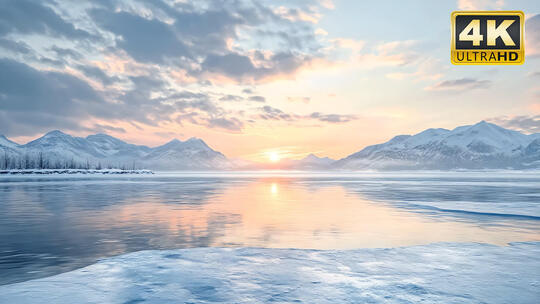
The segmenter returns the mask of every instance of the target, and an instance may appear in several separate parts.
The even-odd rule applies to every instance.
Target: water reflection
[[[482,242],[501,244],[517,241],[540,240],[540,221],[535,218],[519,218],[457,212],[448,212],[412,207],[415,200],[438,202],[462,200],[487,203],[496,201],[495,191],[509,203],[522,203],[536,210],[534,195],[538,194],[538,179],[521,180],[517,177],[505,186],[500,184],[509,181],[482,179],[460,180],[460,184],[449,178],[359,177],[291,177],[283,176],[189,177],[173,175],[169,176],[127,177],[90,177],[73,180],[65,178],[0,179],[0,284],[14,282],[53,274],[90,264],[100,258],[138,250],[212,246],[288,247],[300,248],[341,249],[368,247],[390,247],[441,242]]]
[[[271,186],[270,190],[273,195],[277,195],[278,191],[278,188],[276,183],[272,183]]]

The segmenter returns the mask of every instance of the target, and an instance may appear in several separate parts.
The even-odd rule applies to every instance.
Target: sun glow
[[[272,194],[275,195],[278,193],[278,187],[276,183],[272,183],[271,186],[271,188],[270,189]]]
[[[271,162],[278,162],[281,158],[278,152],[267,152],[268,158]]]

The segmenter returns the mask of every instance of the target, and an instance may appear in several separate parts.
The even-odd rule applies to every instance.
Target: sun
[[[279,153],[277,152],[268,152],[267,154],[270,161],[273,162],[277,162],[281,159]]]

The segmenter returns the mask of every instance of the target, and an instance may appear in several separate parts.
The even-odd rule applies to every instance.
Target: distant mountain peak
[[[98,142],[113,142],[117,144],[126,144],[125,142],[117,138],[106,134],[100,133],[93,135],[86,136],[86,140]]]
[[[473,125],[469,126],[468,130],[483,131],[495,132],[510,133],[519,133],[518,131],[506,129],[497,125],[493,123],[487,122],[484,120],[481,121]]]
[[[163,145],[153,148],[157,151],[161,151],[172,150],[176,151],[193,150],[207,151],[216,152],[211,148],[201,139],[193,137],[185,141],[180,140],[175,138]]]
[[[205,141],[199,138],[195,137],[192,137],[190,138],[184,142],[186,144],[190,146],[198,147],[200,149],[212,150],[206,143]]]
[[[186,142],[191,142],[189,143],[196,142],[205,142],[201,139],[196,137],[192,137],[188,139],[187,138]]]
[[[397,143],[405,140],[410,137],[412,136],[410,135],[396,135],[398,136],[394,136],[392,139],[391,138],[389,142]]]
[[[288,169],[310,170],[317,169],[315,170],[322,169],[328,169],[330,164],[335,161],[327,157],[319,157],[312,152],[305,157],[299,160],[290,160],[288,163]]]
[[[1,134],[0,135],[0,146],[2,146],[12,148],[19,146],[20,145],[12,141],[5,136]]]
[[[319,157],[313,153],[311,153],[302,159],[304,161],[315,161],[328,160],[332,160],[328,157]]]
[[[500,127],[496,125],[485,121],[486,120],[483,120],[471,126],[471,128],[487,128],[494,127],[498,128]]]
[[[107,134],[101,133],[96,133],[98,134],[89,135],[86,137],[87,139],[92,138],[111,138],[118,139],[114,137]]]
[[[71,136],[67,134],[62,132],[63,131],[58,130],[54,130],[49,132],[48,132],[43,136],[46,137],[52,137],[67,136]]]

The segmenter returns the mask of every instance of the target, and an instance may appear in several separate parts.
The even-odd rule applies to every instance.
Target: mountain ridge
[[[418,170],[487,169],[540,169],[540,133],[526,135],[518,131],[511,130],[483,121],[472,125],[459,126],[451,130],[440,128],[430,128],[412,135],[397,135],[385,142],[368,146],[343,158],[336,160],[325,157],[319,157],[312,153],[299,160],[283,160],[279,163],[254,165],[243,161],[229,159],[222,153],[213,149],[203,139],[192,137],[184,141],[175,138],[159,146],[153,147],[132,144],[106,134],[101,133],[80,137],[73,136],[58,130],[53,130],[36,139],[24,144],[18,144],[0,134],[0,164],[7,165],[1,158],[17,159],[17,165],[32,163],[32,158],[46,156],[49,161],[59,165],[69,162],[92,164],[98,166],[140,168],[159,170],[190,170],[273,169],[316,170]]]
[[[413,135],[399,135],[384,143],[368,146],[337,161],[332,166],[343,169],[490,169],[494,168],[505,169],[523,169],[540,167],[537,163],[540,162],[536,153],[536,146],[529,147],[540,135],[539,133],[527,135],[513,130],[506,129],[491,123],[482,121],[473,125],[459,126],[452,130],[442,129],[428,129]]]
[[[154,147],[131,144],[109,135],[101,133],[80,137],[70,135],[58,130],[53,130],[25,144],[19,145],[0,135],[0,151],[4,151],[0,158],[9,157],[9,167],[43,166],[43,158],[46,158],[47,166],[57,168],[74,167],[99,167],[148,168],[164,170],[205,169],[227,169],[230,165],[229,160],[220,152],[213,150],[201,139],[193,137],[183,141],[174,139],[162,145]],[[8,167],[5,160],[0,162],[3,167]]]

